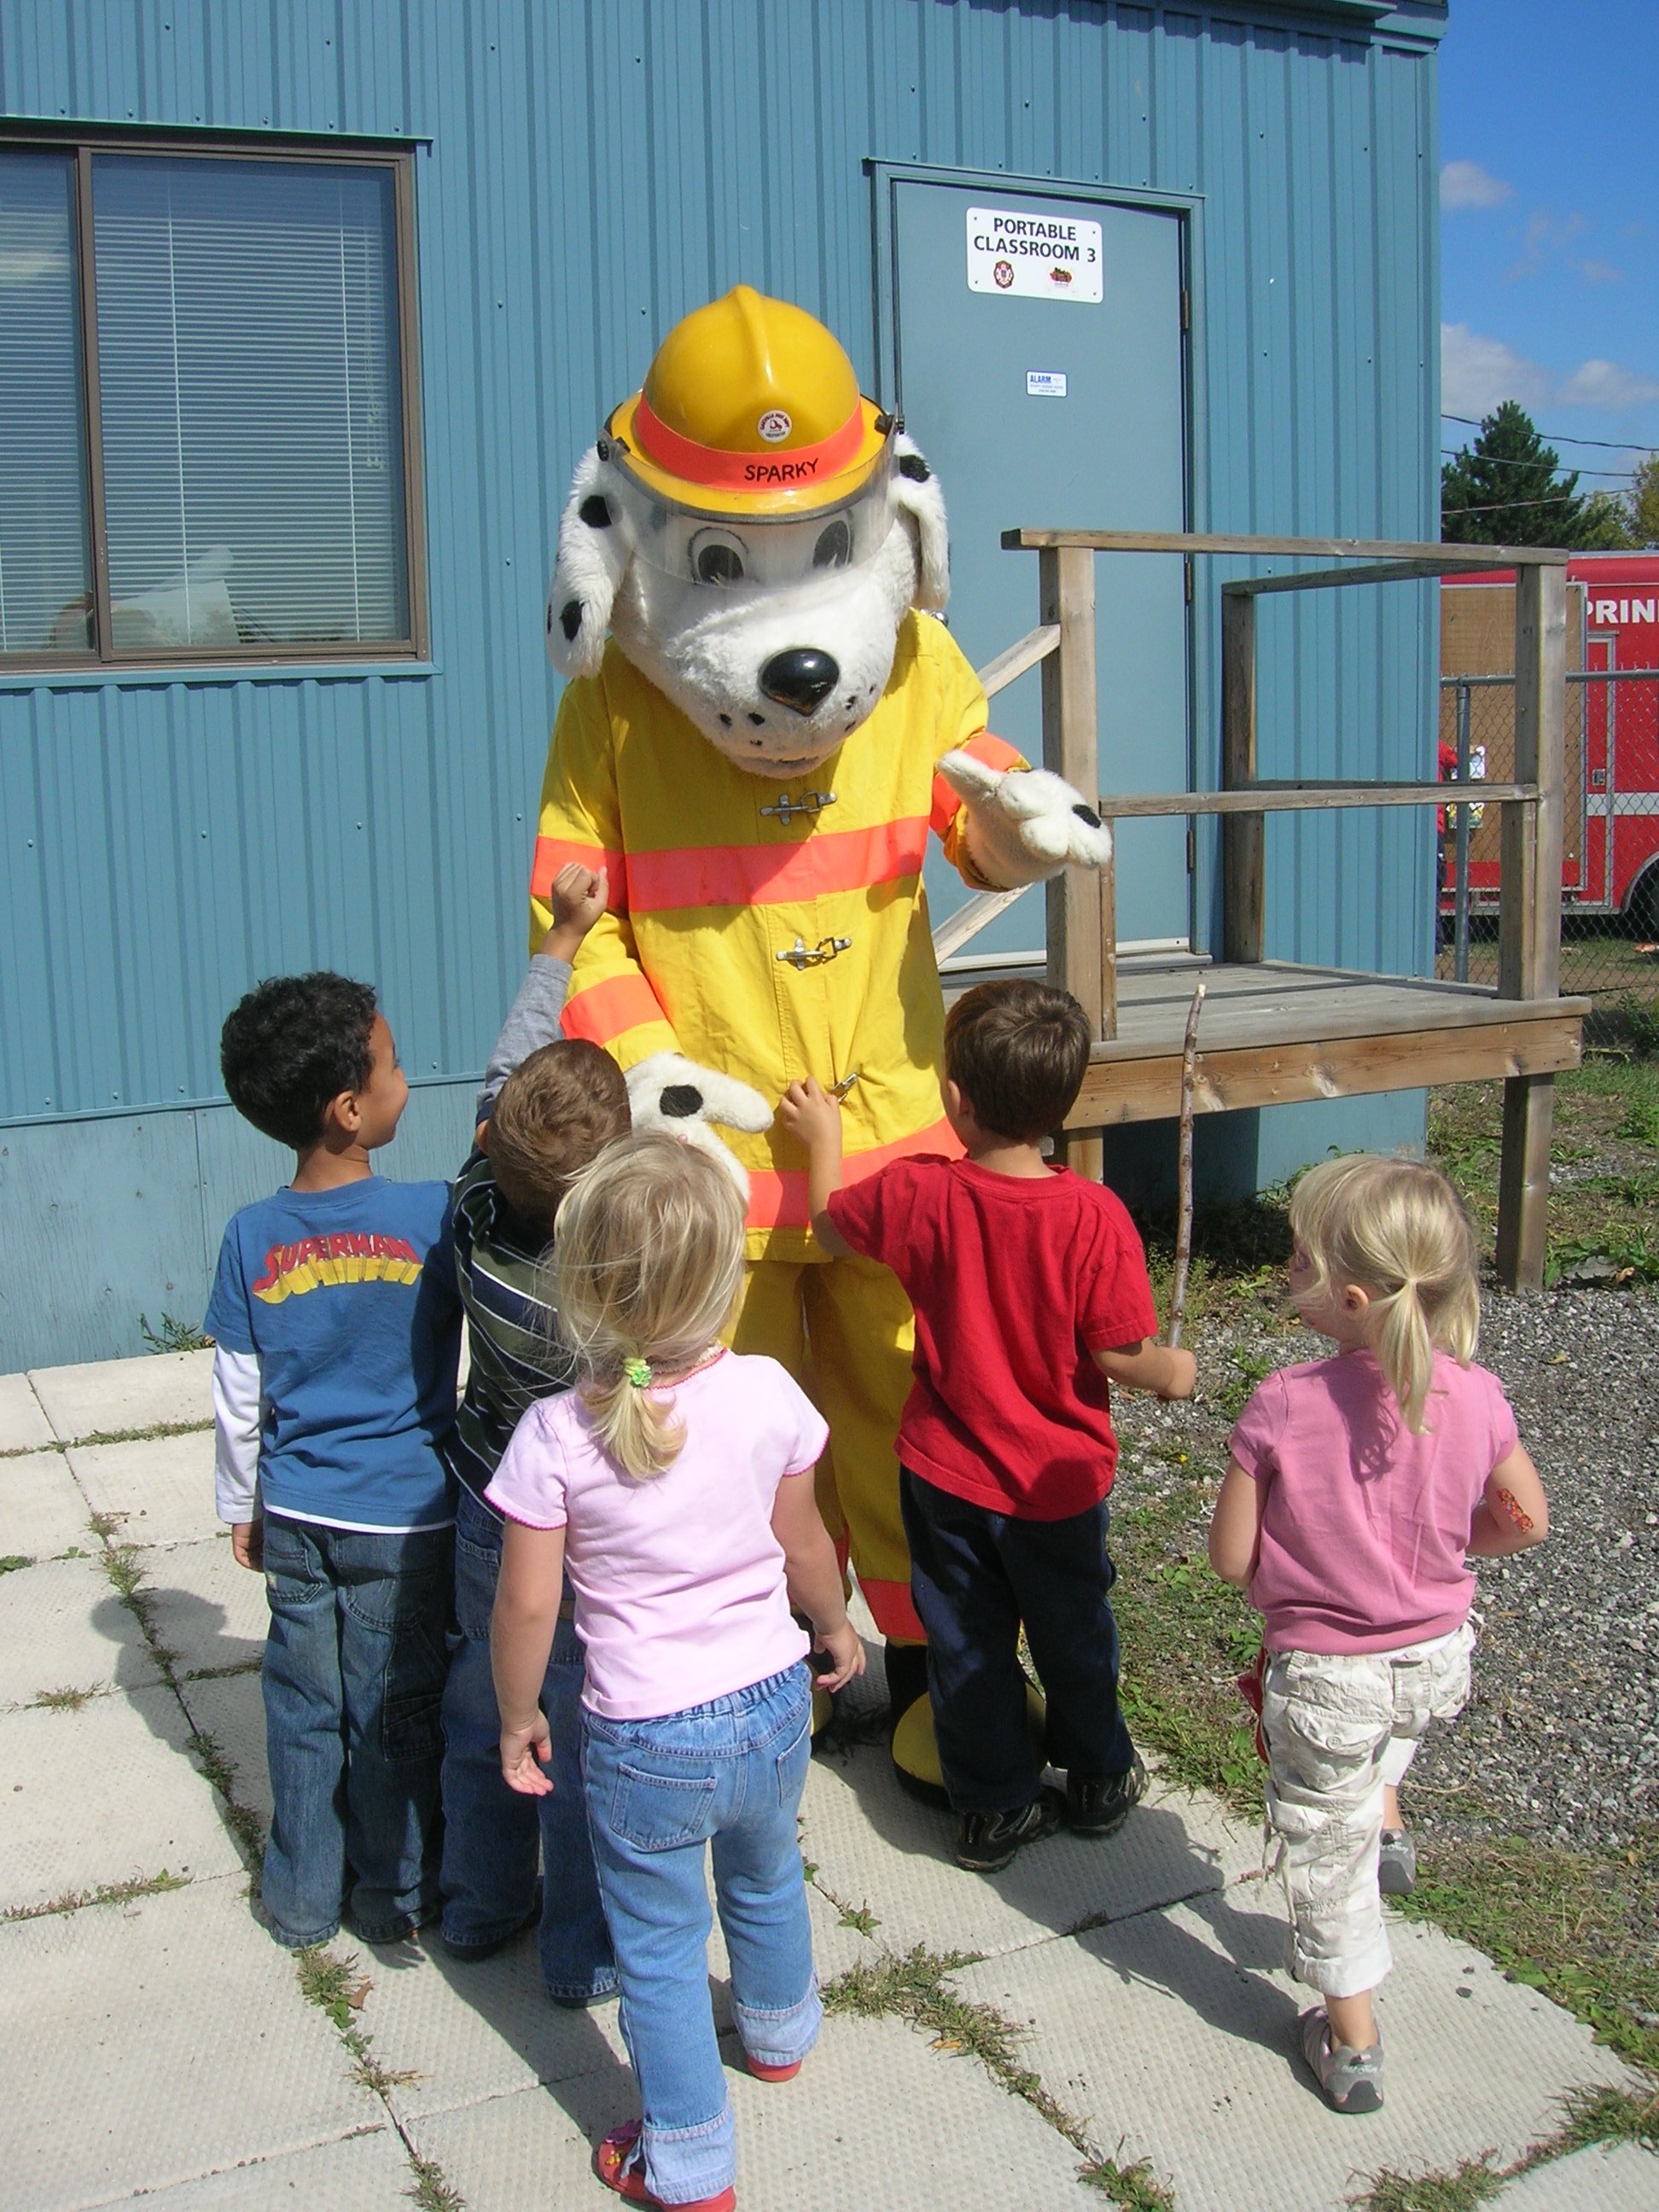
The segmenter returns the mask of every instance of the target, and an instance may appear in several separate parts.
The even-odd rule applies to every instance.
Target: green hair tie
[[[635,1388],[642,1389],[649,1386],[652,1379],[652,1371],[648,1362],[640,1358],[632,1358],[624,1362],[623,1371],[627,1381]]]

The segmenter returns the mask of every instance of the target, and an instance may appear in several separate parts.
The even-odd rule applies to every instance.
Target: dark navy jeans
[[[538,1850],[544,1869],[539,1956],[544,1984],[556,2000],[580,2000],[614,1991],[617,1978],[599,1896],[583,1795],[580,1764],[583,1651],[571,1620],[560,1619],[540,1699],[552,1737],[551,1795],[532,1798],[513,1791],[501,1777],[499,1718],[488,1642],[503,1540],[501,1519],[461,1488],[454,1535],[456,1639],[443,1695],[445,1836],[442,1873],[444,1940],[453,1949],[492,1946],[520,1926],[532,1908]]]
[[[268,1515],[263,1525],[264,1571],[270,1619],[263,1668],[268,1763],[275,1806],[262,1876],[263,1901],[278,1941],[291,1948],[325,1942],[337,1931],[343,1911],[363,1941],[395,1942],[435,1911],[438,1901],[437,1824],[446,1629],[451,1606],[453,1533],[449,1528],[408,1533],[350,1531]]]
[[[1090,1778],[1121,1774],[1131,1766],[1134,1750],[1118,1705],[1119,1642],[1109,1596],[1116,1572],[1107,1547],[1108,1513],[1104,1502],[1080,1514],[1054,1521],[1017,1519],[964,1501],[903,1469],[900,1502],[911,1556],[913,1598],[927,1634],[928,1675],[937,1746],[951,1805],[960,1813],[1019,1809],[1037,1796],[1041,1770],[1027,1729],[1025,1687],[1018,1650],[1021,1624],[1047,1702],[1046,1753],[1053,1764]]]

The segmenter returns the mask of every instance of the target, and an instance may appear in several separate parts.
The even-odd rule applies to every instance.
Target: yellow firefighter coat
[[[604,1043],[626,1068],[654,1052],[673,1049],[777,1101],[791,1081],[811,1074],[827,1088],[857,1073],[843,1109],[848,1181],[910,1152],[957,1149],[941,1117],[939,1086],[944,1012],[921,872],[930,823],[968,881],[962,808],[936,767],[944,753],[963,745],[998,768],[1025,763],[985,730],[987,697],[960,650],[939,622],[911,611],[901,624],[890,682],[873,714],[814,772],[784,781],[744,772],[725,757],[611,642],[598,676],[572,680],[561,701],[544,783],[532,898],[532,948],[551,924],[547,898],[556,870],[571,860],[610,869],[610,908],[580,948],[563,1018],[564,1033]],[[794,1141],[776,1127],[758,1135],[722,1132],[750,1176],[748,1256],[787,1261],[823,1257],[808,1238],[805,1163]]]

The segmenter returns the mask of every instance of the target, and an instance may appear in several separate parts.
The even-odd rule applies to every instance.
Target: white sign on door
[[[970,207],[966,211],[967,272],[970,291],[1098,303],[1103,298],[1102,225],[1066,216],[1026,214],[1013,210]]]

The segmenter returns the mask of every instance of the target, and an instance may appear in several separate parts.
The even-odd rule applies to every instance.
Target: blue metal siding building
[[[842,337],[868,389],[878,376],[875,164],[1185,198],[1193,206],[1188,520],[1200,530],[1417,538],[1438,535],[1436,46],[1443,0],[1237,0],[1132,6],[1124,0],[0,0],[0,135],[8,121],[187,137],[217,132],[413,145],[429,661],[7,673],[0,660],[0,1370],[137,1350],[139,1314],[199,1315],[223,1218],[286,1166],[223,1103],[216,1056],[223,1012],[258,975],[328,964],[375,979],[416,1091],[390,1168],[402,1176],[452,1173],[468,1137],[471,1084],[520,973],[534,804],[556,689],[542,650],[542,594],[571,467],[677,317],[740,279],[806,305]],[[1260,712],[1264,773],[1418,774],[1431,758],[1432,586],[1282,599],[1263,611]],[[1431,915],[1425,826],[1382,814],[1279,817],[1269,829],[1270,953],[1387,969],[1421,968]],[[1410,1137],[1412,1105],[1283,1110],[1233,1143],[1245,1174],[1273,1174],[1331,1140]],[[1194,639],[1194,781],[1216,781],[1215,574],[1201,574]],[[1009,554],[1010,639],[1035,617],[1035,564]],[[1211,935],[1200,849],[1199,941]]]

